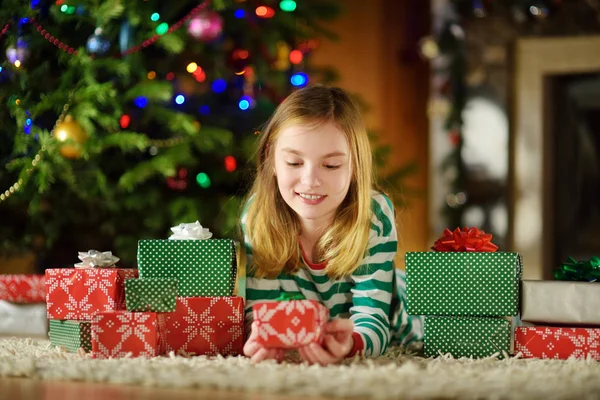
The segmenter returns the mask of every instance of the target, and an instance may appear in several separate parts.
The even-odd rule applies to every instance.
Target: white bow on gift
[[[108,251],[104,252],[100,252],[95,250],[90,250],[86,252],[78,252],[78,258],[83,262],[75,264],[75,268],[108,268],[115,267],[115,264],[121,259],[117,257],[112,255],[112,252]]]
[[[169,237],[170,240],[203,240],[211,238],[212,234],[208,228],[203,228],[201,224],[197,221],[194,223],[183,223],[175,227],[170,228],[174,234]]]

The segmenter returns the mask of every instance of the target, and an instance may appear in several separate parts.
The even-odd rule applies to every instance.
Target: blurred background
[[[235,237],[240,203],[253,176],[253,147],[262,125],[277,106],[290,92],[311,83],[333,84],[347,89],[361,101],[371,134],[379,180],[396,204],[400,237],[397,265],[402,268],[405,251],[427,251],[446,228],[473,226],[489,232],[502,251],[519,251],[524,257],[526,279],[549,278],[557,264],[568,256],[585,259],[600,252],[599,208],[600,94],[600,0],[291,0],[135,1],[35,1],[1,0],[0,27],[0,273],[38,273],[77,262],[77,252],[92,249],[111,252],[121,258],[120,266],[135,266],[138,239],[169,237],[169,227],[198,220],[218,237]]]

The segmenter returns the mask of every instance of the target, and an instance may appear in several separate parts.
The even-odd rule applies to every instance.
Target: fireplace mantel
[[[600,36],[579,36],[573,37],[520,39],[515,44],[512,96],[510,159],[509,163],[510,189],[510,200],[509,245],[511,250],[519,252],[524,258],[524,279],[550,279],[555,265],[551,265],[549,253],[552,242],[552,227],[548,220],[553,201],[550,188],[549,166],[548,153],[548,121],[544,111],[547,105],[548,96],[545,92],[545,79],[554,75],[562,75],[596,73],[600,73]]]

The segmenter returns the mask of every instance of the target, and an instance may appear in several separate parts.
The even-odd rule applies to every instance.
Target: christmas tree
[[[310,54],[322,37],[332,37],[322,25],[339,14],[338,0],[270,0],[157,1],[89,0],[85,1],[3,0],[0,12],[0,46],[7,57],[0,62],[0,215],[0,255],[29,250],[37,253],[42,268],[72,265],[78,252],[92,249],[113,251],[126,267],[134,264],[138,239],[167,237],[170,225],[198,220],[218,237],[233,236],[241,200],[249,183],[253,143],[261,126],[288,93],[311,82],[329,82],[335,75],[331,70],[310,68]]]

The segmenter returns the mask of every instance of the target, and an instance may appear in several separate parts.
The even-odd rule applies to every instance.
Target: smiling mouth
[[[311,194],[297,193],[297,195],[305,199],[310,200],[318,200],[326,196],[324,195],[315,195]]]

